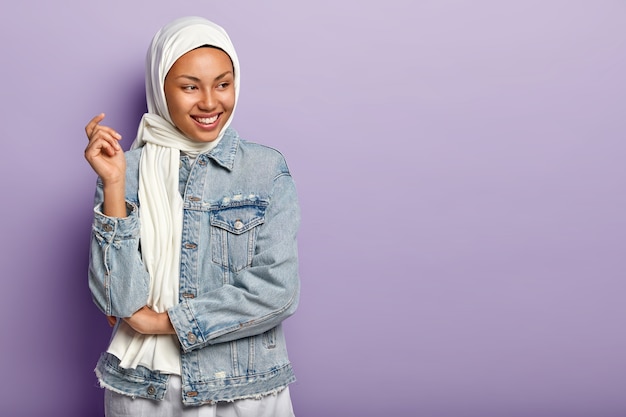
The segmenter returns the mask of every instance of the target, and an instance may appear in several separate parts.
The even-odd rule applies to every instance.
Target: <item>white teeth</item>
[[[213,123],[217,120],[218,116],[219,115],[216,115],[210,118],[198,118],[200,117],[195,118],[199,123],[204,124],[209,124]]]

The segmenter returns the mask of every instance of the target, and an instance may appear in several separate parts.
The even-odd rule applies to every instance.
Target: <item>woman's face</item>
[[[168,109],[172,120],[178,129],[190,139],[199,142],[211,142],[217,138],[223,127],[232,114],[235,103],[235,95],[233,67],[229,56],[221,50],[208,47],[202,47],[188,52],[180,57],[170,69],[165,79],[164,90]]]

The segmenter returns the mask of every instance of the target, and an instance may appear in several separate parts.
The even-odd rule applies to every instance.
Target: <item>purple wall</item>
[[[625,329],[626,169],[626,2],[614,0],[435,1],[419,0],[292,2],[170,0],[93,2],[70,0],[60,3],[39,1],[3,3],[0,7],[0,34],[3,40],[0,179],[4,195],[0,218],[3,239],[0,314],[3,324],[1,414],[12,417],[101,416],[101,392],[91,369],[108,340],[109,328],[91,301],[86,283],[87,253],[95,176],[83,158],[85,123],[98,112],[107,112],[107,123],[120,129],[128,147],[143,109],[143,57],[151,36],[161,25],[176,17],[195,13],[213,19],[229,30],[242,62],[242,93],[233,125],[244,137],[280,148],[287,157],[300,190],[303,215],[301,238],[302,301],[299,313],[287,322],[291,356],[300,380],[291,389],[298,417],[375,416],[482,417],[614,417],[626,415],[626,333]]]

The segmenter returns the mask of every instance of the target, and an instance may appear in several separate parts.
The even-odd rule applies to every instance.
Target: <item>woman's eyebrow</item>
[[[232,71],[229,70],[218,76],[214,79],[216,81],[221,79],[225,77],[226,75],[231,74],[232,74]]]
[[[184,78],[188,79],[188,80],[196,82],[199,82],[202,81],[198,78],[193,76],[187,75],[180,75],[176,77],[177,79]]]
[[[187,75],[183,74],[176,77],[177,79],[181,78],[185,78],[191,81],[197,82],[201,82],[201,79],[197,77],[191,75]],[[229,70],[215,77],[214,81],[217,81],[223,78],[229,74],[232,74],[232,71]]]

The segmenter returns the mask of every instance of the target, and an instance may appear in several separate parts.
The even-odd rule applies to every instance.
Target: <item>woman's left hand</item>
[[[122,319],[137,332],[143,334],[175,334],[174,329],[166,312],[159,313],[146,306],[144,306],[130,317]]]

